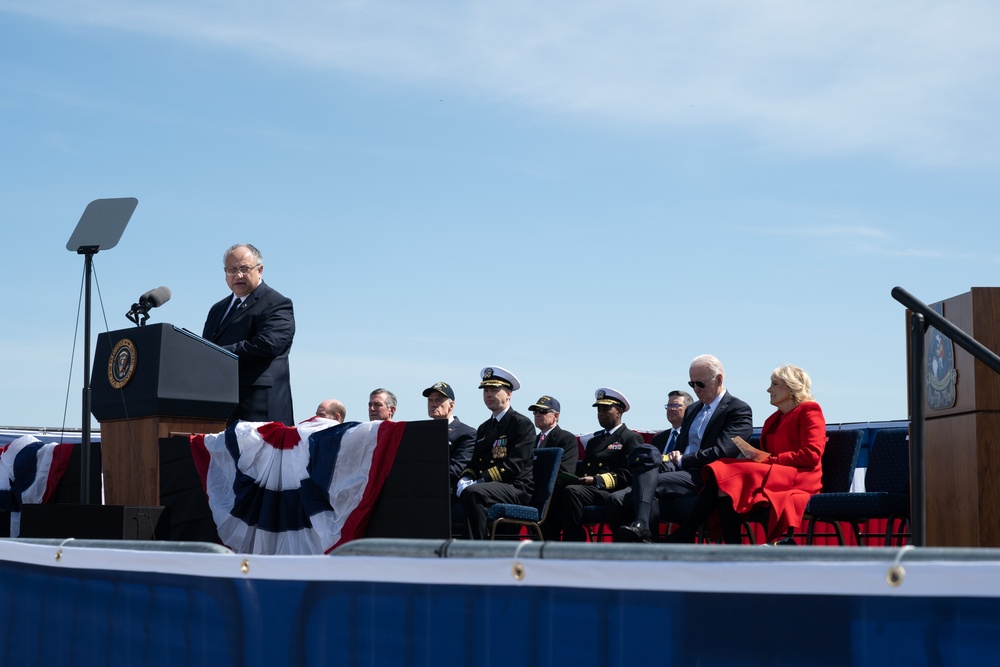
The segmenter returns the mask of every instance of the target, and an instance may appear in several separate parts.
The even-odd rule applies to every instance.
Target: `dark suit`
[[[627,487],[631,482],[632,476],[628,466],[629,455],[644,443],[642,436],[632,431],[624,424],[610,435],[602,431],[594,434],[587,444],[584,459],[577,464],[577,477],[593,476],[599,481],[599,485],[572,484],[559,489],[557,506],[563,531],[563,539],[569,541],[582,541],[587,537],[582,525],[583,507],[593,505],[603,505],[607,497],[617,490]]]
[[[571,474],[575,474],[579,453],[579,448],[576,436],[556,425],[551,430],[545,437],[544,447],[559,448],[563,449],[564,453],[561,459],[560,468],[563,471]],[[539,447],[539,440],[541,433],[535,440],[535,448]]]
[[[448,426],[448,435],[450,458],[449,468],[451,488],[453,495],[458,480],[472,459],[476,438],[476,430],[469,425],[462,423],[457,417],[453,417]]]
[[[241,420],[260,422],[276,421],[294,426],[288,357],[295,330],[292,301],[262,282],[245,300],[243,306],[223,320],[233,298],[231,294],[211,307],[204,326],[203,337],[238,356],[239,380],[239,403],[229,421]]]
[[[701,470],[703,466],[720,458],[734,458],[740,455],[738,447],[731,441],[736,435],[748,440],[752,433],[752,411],[749,405],[726,391],[705,427],[699,449],[694,453],[682,456],[680,470],[665,460],[650,446],[651,452],[639,452],[631,459],[633,478],[631,497],[635,518],[649,526],[653,497],[661,503],[668,502],[671,497],[697,494],[703,485]],[[688,445],[692,425],[705,406],[699,401],[687,407],[675,449],[683,453]],[[616,517],[619,526],[626,522]]]
[[[659,432],[654,435],[650,444],[660,452],[664,454],[668,453],[672,449],[676,449],[679,441],[679,433],[677,441],[675,440],[674,446],[669,449],[667,447],[670,437],[674,430],[672,427]]]
[[[478,482],[465,488],[459,498],[466,522],[464,537],[472,539],[483,539],[488,535],[487,513],[490,506],[497,503],[530,504],[533,485],[532,467],[535,432],[534,424],[526,417],[510,408],[495,425],[492,417],[478,427],[472,459],[461,475]]]

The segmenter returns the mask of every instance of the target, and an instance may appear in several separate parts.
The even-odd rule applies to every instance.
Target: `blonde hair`
[[[771,380],[778,380],[785,384],[789,389],[793,399],[797,405],[803,402],[812,400],[813,398],[810,392],[811,386],[811,378],[803,369],[792,365],[787,365],[776,368],[772,373]]]

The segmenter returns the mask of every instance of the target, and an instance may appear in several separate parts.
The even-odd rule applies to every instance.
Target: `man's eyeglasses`
[[[711,380],[707,382],[701,381],[690,381],[687,383],[689,387],[694,388],[699,388],[704,389]]]
[[[554,411],[547,409],[537,409],[534,411],[536,415],[545,415]]]
[[[667,403],[669,404],[665,404],[664,408],[669,410],[670,409],[680,409],[685,407],[683,403]]]
[[[260,265],[251,266],[225,267],[224,270],[227,275],[231,276],[235,276],[240,274],[247,275],[251,273],[255,269],[259,267]]]

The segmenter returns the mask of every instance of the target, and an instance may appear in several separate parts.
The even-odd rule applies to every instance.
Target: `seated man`
[[[558,495],[554,499],[565,541],[585,541],[586,532],[582,525],[583,507],[591,505],[602,505],[611,493],[628,485],[631,479],[627,461],[629,456],[635,448],[643,445],[642,436],[628,429],[622,422],[622,416],[631,406],[623,394],[611,388],[601,388],[595,392],[598,421],[602,429],[594,433],[587,443],[584,459],[577,464],[578,482],[557,489]]]
[[[446,382],[437,382],[421,393],[427,400],[428,416],[432,419],[448,419],[449,465],[449,476],[453,502],[457,500],[454,495],[458,480],[472,458],[476,437],[476,430],[460,421],[454,414],[455,398],[454,389]]]
[[[562,429],[558,424],[560,413],[560,404],[558,400],[549,396],[543,396],[527,409],[534,414],[534,423],[540,432],[536,439],[535,447],[559,448],[563,450],[560,466],[561,470],[571,474],[575,473],[579,452],[579,448],[576,436]]]
[[[661,504],[677,496],[697,494],[703,485],[701,470],[704,465],[720,458],[734,458],[740,455],[738,448],[732,440],[736,435],[748,440],[752,433],[752,412],[750,406],[727,391],[724,386],[724,368],[718,359],[710,355],[701,355],[692,360],[689,369],[689,383],[699,400],[686,411],[676,448],[663,455],[650,445],[646,445],[629,458],[632,476],[632,501],[635,519],[630,525],[620,525],[616,533],[618,540],[632,542],[651,542],[650,525],[654,499]]]
[[[511,372],[497,366],[482,369],[480,387],[483,391],[484,402],[493,416],[478,427],[472,459],[457,483],[456,492],[465,517],[463,536],[468,539],[483,539],[488,535],[487,515],[489,506],[499,503],[530,505],[533,486],[532,467],[535,432],[530,420],[510,408],[511,393],[520,387],[520,383]]]
[[[684,416],[688,407],[692,404],[694,399],[687,392],[680,390],[673,390],[668,393],[668,400],[664,407],[670,427],[656,434],[652,439],[651,443],[659,452],[666,454],[675,448],[679,437]]]
[[[688,407],[693,401],[691,395],[681,390],[674,390],[669,392],[665,410],[670,427],[654,435],[650,444],[659,453],[663,454],[663,461],[667,461],[668,452],[676,449],[684,416]],[[607,523],[612,529],[629,524],[634,519],[634,512],[631,486],[613,493],[605,502]],[[637,451],[636,457],[653,457],[649,467],[659,466],[660,460],[647,446]],[[632,461],[633,471],[638,461]]]

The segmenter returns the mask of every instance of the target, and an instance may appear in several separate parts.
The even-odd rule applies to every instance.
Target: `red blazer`
[[[821,492],[822,482],[821,462],[826,440],[826,423],[820,406],[812,401],[806,401],[784,414],[778,410],[765,421],[761,435],[761,449],[771,454],[769,459],[760,463],[742,459],[722,459],[707,466],[717,481],[721,491],[732,498],[735,510],[739,513],[749,512],[755,505],[766,504],[771,506],[767,537],[769,541],[780,538],[789,527],[797,527],[801,522],[805,507],[812,494]]]

